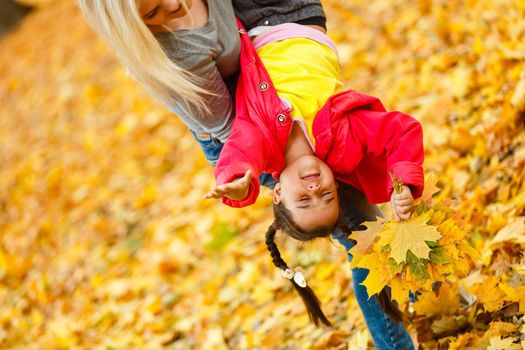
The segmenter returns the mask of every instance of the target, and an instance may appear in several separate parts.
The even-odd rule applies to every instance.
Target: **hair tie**
[[[282,270],[282,276],[286,278],[291,280],[291,279],[299,286],[303,288],[307,286],[305,278],[301,271],[297,270],[293,270],[293,269],[288,267],[284,270]]]

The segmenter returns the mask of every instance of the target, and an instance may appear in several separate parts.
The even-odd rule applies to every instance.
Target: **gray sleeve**
[[[175,100],[173,105],[168,107],[169,110],[177,114],[186,125],[191,129],[197,132],[207,132],[211,134],[222,142],[226,140],[230,134],[235,112],[232,99],[224,81],[215,64],[215,61],[211,60],[192,72],[200,78],[199,85],[206,90],[212,92],[212,94],[203,96],[211,114],[209,114],[195,106],[179,103]]]
[[[183,101],[177,93],[173,91],[173,101],[168,108],[179,116],[184,123],[191,129],[197,132],[208,132],[214,137],[224,142],[230,134],[235,112],[234,103],[224,79],[234,79],[239,69],[240,45],[240,40],[231,1],[222,1],[214,0],[208,2],[209,17],[207,22],[204,26],[193,29],[184,29],[167,32],[156,33],[156,37],[168,57],[180,67],[190,72],[198,79],[197,84],[205,90],[211,93],[202,96],[209,110],[209,113]]]

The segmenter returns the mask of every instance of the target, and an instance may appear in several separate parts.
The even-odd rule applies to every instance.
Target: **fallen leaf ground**
[[[213,183],[212,171],[191,136],[176,117],[151,101],[127,76],[113,56],[88,27],[71,1],[32,1],[41,5],[19,28],[0,40],[0,342],[5,349],[369,349],[374,348],[351,290],[351,276],[344,250],[334,242],[323,241],[300,244],[285,238],[279,239],[285,259],[292,265],[302,265],[336,328],[316,328],[310,324],[301,303],[273,266],[265,247],[263,233],[271,221],[270,198],[267,189],[253,208],[237,210],[200,198]],[[438,174],[441,198],[455,198],[454,207],[462,212],[472,231],[469,241],[483,256],[483,262],[463,284],[479,301],[464,316],[451,301],[436,309],[436,301],[422,299],[415,312],[407,313],[409,327],[423,349],[521,349],[524,343],[525,265],[523,261],[525,200],[525,45],[525,1],[434,1],[324,0],[329,20],[329,31],[339,47],[346,86],[381,97],[387,107],[415,115],[425,127],[426,171]],[[441,293],[441,300],[457,300],[457,293]]]

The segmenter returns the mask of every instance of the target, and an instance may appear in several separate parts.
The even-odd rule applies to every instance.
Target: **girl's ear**
[[[281,202],[281,187],[280,182],[277,182],[274,187],[272,197],[273,195],[273,203],[277,205],[278,204]]]

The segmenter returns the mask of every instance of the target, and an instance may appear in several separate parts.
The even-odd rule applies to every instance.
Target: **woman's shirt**
[[[237,15],[247,30],[251,29],[258,26],[272,26],[290,22],[305,25],[317,25],[326,28],[326,17],[320,0],[295,0],[291,1],[275,0],[232,0],[236,15]]]
[[[167,107],[178,115],[189,128],[197,132],[207,132],[224,142],[231,132],[231,127],[235,114],[235,107],[232,100],[232,96],[225,81],[234,80],[239,68],[240,43],[237,25],[231,1],[213,0],[208,0],[208,21],[204,26],[194,29],[184,29],[171,32],[156,33],[157,39],[166,52],[167,56],[178,65],[190,72],[199,78],[198,85],[213,94],[203,96],[210,111],[209,114],[195,106],[184,104],[182,99],[175,92],[173,105]]]

